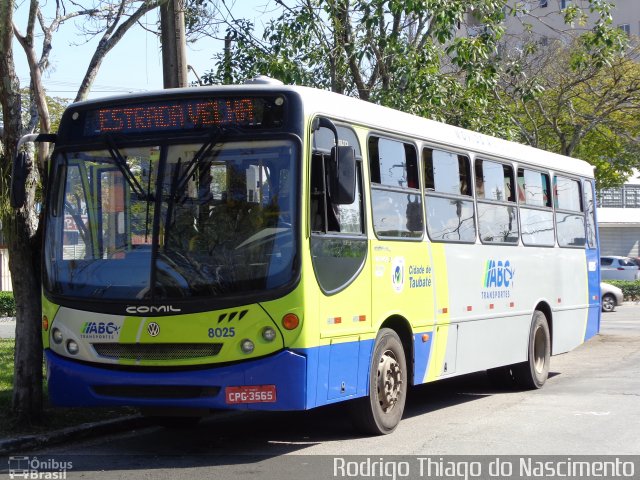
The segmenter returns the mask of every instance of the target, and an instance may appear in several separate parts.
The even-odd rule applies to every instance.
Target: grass
[[[13,361],[14,339],[0,339],[0,436],[4,430],[4,418],[11,405],[11,397],[13,377]]]
[[[27,434],[42,433],[85,423],[98,421],[136,413],[136,410],[128,408],[110,408],[106,409],[86,408],[58,408],[50,405],[46,394],[46,379],[43,383],[43,405],[44,403],[42,422],[33,424],[29,426],[17,426],[12,416],[11,406],[13,383],[14,359],[14,339],[0,339],[0,439]]]

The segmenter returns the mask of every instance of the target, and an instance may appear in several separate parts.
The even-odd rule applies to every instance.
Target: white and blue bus
[[[326,91],[270,83],[171,90],[81,102],[68,106],[55,138],[46,197],[43,280],[43,335],[51,401],[60,406],[136,406],[154,415],[174,416],[217,409],[303,410],[346,400],[358,428],[376,434],[393,432],[401,419],[409,386],[484,370],[495,380],[525,388],[539,388],[546,382],[551,356],[571,350],[598,332],[600,316],[598,242],[595,217],[593,168],[585,162],[450,126]]]

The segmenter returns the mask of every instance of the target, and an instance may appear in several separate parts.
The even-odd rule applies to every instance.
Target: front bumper
[[[87,364],[67,359],[47,349],[45,353],[50,399],[53,405],[85,407],[102,406],[124,406],[153,407],[272,410],[302,410],[308,408],[306,404],[307,358],[303,355],[286,350],[271,356],[219,367],[191,369],[182,369],[178,371],[139,370],[107,368],[94,364]],[[251,385],[275,385],[277,394],[275,403],[226,404],[225,391],[226,386],[246,386]]]

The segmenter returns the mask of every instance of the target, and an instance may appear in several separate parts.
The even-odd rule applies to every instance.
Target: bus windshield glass
[[[296,242],[294,232],[298,146],[290,140],[230,141],[162,145],[130,146],[107,142],[103,149],[61,152],[56,155],[45,246],[45,278],[48,291],[55,294],[94,300],[104,299],[142,301],[199,297],[216,298],[278,288],[289,284],[295,277]]]

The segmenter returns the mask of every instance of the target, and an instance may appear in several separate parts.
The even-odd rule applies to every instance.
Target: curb
[[[158,426],[151,417],[139,414],[95,422],[82,424],[50,432],[22,436],[14,438],[0,439],[0,455],[5,455],[52,445],[104,435],[119,433],[123,431]],[[224,420],[259,412],[251,412],[244,410],[220,410],[205,416],[207,419]]]
[[[150,426],[149,420],[141,415],[134,415],[126,417],[113,419],[79,425],[41,434],[26,435],[14,438],[0,439],[0,455],[4,455],[16,452],[20,450],[26,450],[84,438],[115,433],[125,430]]]

